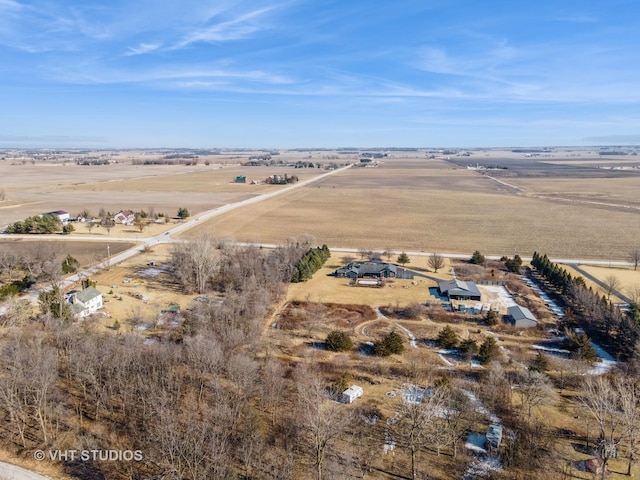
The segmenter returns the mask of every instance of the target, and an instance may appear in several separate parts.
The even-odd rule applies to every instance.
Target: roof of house
[[[470,281],[465,282],[457,279],[452,279],[438,282],[438,287],[441,293],[449,296],[453,295],[476,296],[481,296],[481,294],[474,282]]]
[[[339,271],[337,272],[344,273],[351,271],[356,273],[360,276],[375,274],[379,274],[383,271],[388,270],[393,272],[397,272],[397,268],[396,265],[380,262],[363,262],[365,263],[352,262],[345,267],[337,270]]]
[[[76,299],[82,303],[86,303],[91,300],[100,296],[102,296],[102,293],[98,291],[95,287],[91,286],[81,291],[76,294]]]
[[[530,310],[527,308],[519,305],[515,305],[507,308],[508,314],[512,317],[514,321],[523,320],[525,319],[537,322],[537,320]]]
[[[54,211],[46,213],[46,215],[68,215],[69,213],[65,211],[61,210],[56,210],[58,211]]]

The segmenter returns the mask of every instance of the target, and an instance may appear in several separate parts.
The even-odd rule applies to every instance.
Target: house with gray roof
[[[71,310],[74,316],[78,318],[84,318],[96,312],[103,307],[103,294],[91,285],[90,287],[86,288],[81,291],[72,293],[68,296],[68,300],[71,305]]]
[[[455,279],[438,282],[438,292],[441,296],[445,296],[451,300],[468,300],[481,301],[481,294],[474,282],[470,281],[463,281]]]
[[[529,328],[537,326],[537,320],[530,310],[522,306],[517,305],[508,307],[508,318],[510,323],[517,328]]]
[[[334,273],[336,277],[345,277],[353,279],[362,278],[395,278],[398,274],[396,265],[380,262],[373,261],[369,262],[354,262],[350,263],[345,267],[337,269]]]

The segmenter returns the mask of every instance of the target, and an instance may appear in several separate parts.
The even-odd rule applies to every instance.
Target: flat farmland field
[[[502,183],[492,178],[493,170],[484,173],[466,169],[445,159],[407,158],[388,158],[376,168],[353,168],[292,192],[216,218],[186,233],[184,237],[191,238],[204,232],[241,241],[278,242],[305,233],[313,234],[318,243],[353,248],[436,251],[446,253],[468,253],[478,249],[485,254],[530,256],[534,251],[544,252],[555,258],[617,259],[626,260],[632,248],[637,247],[640,236],[640,212],[634,209],[579,202],[565,202],[544,196],[542,191],[522,192],[510,186],[519,179],[516,159],[510,159],[509,177]],[[523,165],[534,166],[539,171],[546,171],[546,164],[522,159]],[[623,180],[630,184],[636,180],[640,186],[640,174]],[[571,177],[562,166],[562,181],[570,182]],[[576,176],[590,178],[581,166]],[[599,178],[599,193],[609,178]],[[621,203],[631,199],[620,198]],[[484,159],[496,163],[496,159]]]
[[[95,241],[88,242],[68,240],[58,240],[54,241],[50,240],[3,240],[0,243],[0,251],[8,251],[19,254],[26,252],[35,256],[38,250],[42,250],[52,254],[56,254],[60,253],[65,256],[69,254],[78,260],[83,268],[88,267],[107,258],[108,252],[112,256],[116,255],[134,246],[134,243],[121,242]]]
[[[200,164],[191,166],[181,165],[134,165],[130,163],[123,163],[95,166],[81,166],[74,163],[54,163],[18,164],[0,161],[0,185],[6,192],[8,199],[0,203],[0,227],[33,215],[56,210],[64,210],[74,215],[86,209],[95,216],[101,208],[113,212],[125,209],[137,211],[152,208],[159,212],[175,215],[179,207],[185,207],[194,214],[284,187],[275,185],[250,185],[251,180],[261,181],[270,175],[297,175],[301,181],[320,174],[324,170],[311,168],[244,166],[237,163]],[[247,176],[247,184],[234,183],[235,176]]]

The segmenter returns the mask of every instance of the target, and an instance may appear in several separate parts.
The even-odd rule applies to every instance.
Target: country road
[[[15,465],[3,462],[0,462],[0,480],[50,480],[49,478]]]

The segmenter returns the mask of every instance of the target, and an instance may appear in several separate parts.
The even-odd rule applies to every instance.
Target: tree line
[[[542,255],[534,252],[531,264],[535,270],[551,287],[556,296],[566,305],[567,322],[579,325],[590,336],[605,344],[608,350],[615,356],[628,360],[638,356],[637,346],[640,339],[640,309],[636,300],[631,304],[625,313],[616,306],[604,295],[600,295],[587,285],[581,276],[573,276],[564,268],[549,260],[546,254]]]
[[[326,244],[323,244],[322,247],[315,247],[308,250],[297,263],[293,272],[291,279],[291,283],[299,283],[311,279],[315,273],[319,270],[330,257],[330,251]]]

